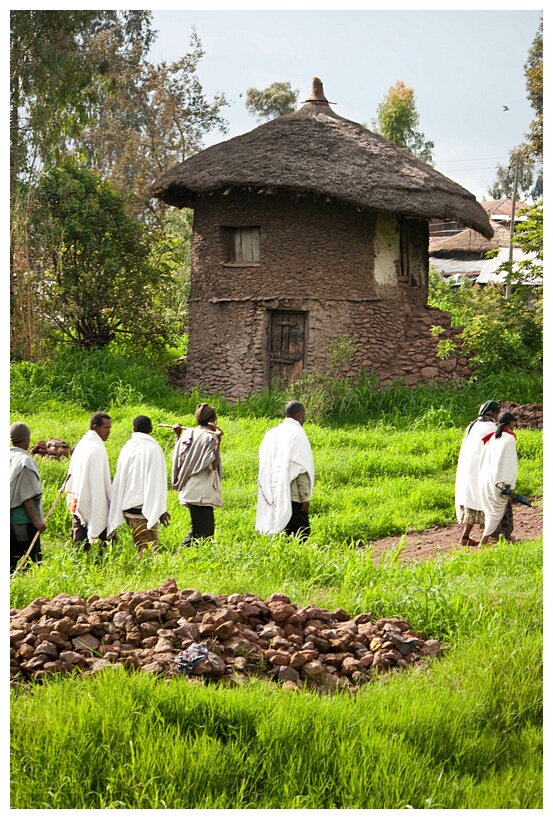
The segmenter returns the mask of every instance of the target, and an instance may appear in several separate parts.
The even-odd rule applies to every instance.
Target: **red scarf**
[[[492,432],[483,437],[482,442],[484,444],[486,444],[490,439],[496,435],[496,432]],[[506,427],[503,431],[511,435],[516,438],[516,436],[514,432],[510,429]]]

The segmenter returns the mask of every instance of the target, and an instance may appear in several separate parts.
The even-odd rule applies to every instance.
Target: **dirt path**
[[[377,565],[385,553],[390,550],[396,548],[403,536],[404,541],[400,559],[403,563],[428,560],[458,550],[479,551],[481,546],[464,547],[459,544],[462,527],[457,524],[444,527],[438,527],[418,533],[410,533],[404,536],[396,535],[380,539],[370,544],[373,549],[373,560]],[[541,499],[537,499],[533,508],[517,504],[513,506],[514,527],[513,540],[533,540],[543,535],[543,503]],[[481,530],[478,526],[474,528],[471,534],[477,540],[481,535]]]

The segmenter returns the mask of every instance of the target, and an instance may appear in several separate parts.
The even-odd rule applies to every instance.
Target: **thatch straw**
[[[337,115],[319,94],[295,112],[281,116],[245,134],[209,147],[162,174],[152,186],[152,195],[178,207],[194,207],[197,194],[232,188],[268,188],[323,196],[361,208],[400,214],[417,218],[457,220],[488,237],[494,235],[488,217],[472,194],[405,150],[359,124]]]
[[[491,225],[494,232],[493,238],[489,239],[485,238],[475,231],[469,228],[463,230],[451,236],[445,238],[439,237],[430,237],[429,250],[432,254],[442,253],[450,255],[455,254],[459,255],[469,253],[482,255],[493,249],[509,246],[510,234],[509,229],[502,225]]]

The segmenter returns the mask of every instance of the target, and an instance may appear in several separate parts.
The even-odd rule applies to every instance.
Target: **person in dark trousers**
[[[84,551],[89,551],[91,542],[98,539],[102,547],[108,540],[108,521],[111,492],[111,482],[109,464],[105,443],[110,435],[112,423],[110,416],[103,412],[97,412],[90,418],[90,428],[76,445],[71,457],[68,480],[66,486],[68,508],[72,516],[72,540],[83,547]]]
[[[172,459],[172,487],[178,491],[180,503],[189,509],[191,518],[191,528],[181,546],[188,546],[195,540],[213,536],[215,531],[214,507],[222,507],[220,442],[223,432],[217,425],[217,416],[214,408],[206,403],[199,403],[196,409],[195,416],[198,427],[182,427],[179,423],[173,426],[177,440],[174,447]]]
[[[261,444],[259,453],[258,496],[256,520],[256,530],[264,534],[275,534],[281,531],[306,539],[310,533],[309,509],[314,483],[314,464],[310,442],[303,428],[306,416],[305,406],[297,401],[291,401],[286,406],[284,419],[279,426],[268,430]]]
[[[21,422],[15,422],[10,429],[10,436],[12,444],[10,451],[10,574],[14,571],[19,561],[26,553],[37,532],[41,533],[45,531],[46,525],[43,519],[42,500],[42,485],[37,466],[35,462],[28,452],[31,434],[28,426]],[[41,544],[38,536],[28,558],[37,562],[41,560]]]

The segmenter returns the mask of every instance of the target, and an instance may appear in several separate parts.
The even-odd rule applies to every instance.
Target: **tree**
[[[488,284],[481,288],[465,277],[459,288],[452,287],[449,282],[443,281],[437,271],[430,267],[428,304],[451,313],[452,325],[464,328],[456,340],[437,341],[437,354],[443,359],[453,355],[466,357],[477,378],[502,372],[507,365],[539,380],[542,376],[543,351],[542,288],[532,288],[533,300],[528,298],[528,285],[514,288],[511,298],[505,299],[501,284]]]
[[[36,167],[49,166],[66,147],[69,140],[76,137],[90,117],[101,80],[108,72],[112,60],[119,54],[119,62],[139,44],[148,49],[154,35],[150,26],[151,13],[146,11],[12,10],[10,14],[10,121],[12,192],[18,181],[27,180]],[[109,33],[116,52],[109,55],[94,48],[94,44]]]
[[[44,233],[29,233],[29,224],[37,225],[34,196],[37,173],[57,166],[70,154],[113,183],[138,218],[170,231],[158,247],[164,246],[164,264],[173,264],[175,281],[185,285],[190,268],[181,264],[162,203],[151,201],[149,192],[152,181],[167,167],[186,158],[201,148],[204,134],[214,128],[227,129],[219,111],[228,103],[222,93],[207,101],[195,72],[204,52],[194,30],[188,52],[175,63],[156,66],[145,59],[156,32],[152,32],[150,11],[25,11],[12,13],[10,108],[12,182],[11,211],[11,324],[12,354],[33,359],[41,355],[44,335],[52,330],[47,316],[36,309],[36,294],[41,292],[40,268],[35,261],[44,253]]]
[[[527,136],[531,155],[541,160],[543,156],[543,18],[528,54],[528,58],[525,65],[526,85],[529,100],[536,115],[530,126],[530,132]]]
[[[163,346],[179,330],[167,318],[164,305],[179,296],[176,285],[163,251],[157,254],[156,265],[152,265],[152,256],[156,254],[156,236],[125,212],[123,200],[111,184],[70,157],[42,176],[37,189],[37,206],[33,212],[31,231],[36,251],[42,251],[34,260],[42,273],[36,295],[39,311],[57,328],[62,338],[81,349],[104,348],[119,334],[134,339],[135,349]]]
[[[514,189],[515,173],[518,158],[517,191],[517,197],[522,199],[531,198],[535,200],[539,199],[543,192],[543,173],[541,168],[527,150],[525,144],[513,148],[510,152],[509,164],[505,166],[498,164],[496,168],[496,180],[488,189],[488,195],[493,199],[512,198]]]
[[[289,82],[275,82],[263,90],[259,90],[255,88],[249,88],[246,93],[246,107],[249,113],[254,116],[260,121],[266,120],[270,120],[282,115],[294,112],[296,109],[299,93],[299,89],[294,90]]]
[[[162,225],[164,206],[151,200],[149,190],[154,179],[166,168],[184,160],[201,149],[205,134],[215,129],[225,133],[228,125],[221,115],[221,109],[229,104],[224,94],[216,94],[212,102],[208,101],[204,94],[196,72],[199,63],[205,54],[200,40],[193,28],[189,44],[190,50],[175,63],[155,65],[146,61],[143,54],[137,54],[134,61],[128,62],[125,70],[120,69],[115,61],[98,103],[98,116],[84,131],[76,144],[91,167],[110,180],[118,190],[127,196],[133,212],[142,217],[154,217]],[[104,41],[103,48],[113,54],[113,46]]]
[[[424,134],[416,130],[419,124],[420,118],[416,108],[414,90],[407,87],[402,81],[398,81],[388,91],[382,103],[379,104],[377,111],[377,118],[372,120],[372,125],[375,132],[388,139],[428,163],[432,165],[434,143],[426,140]]]

